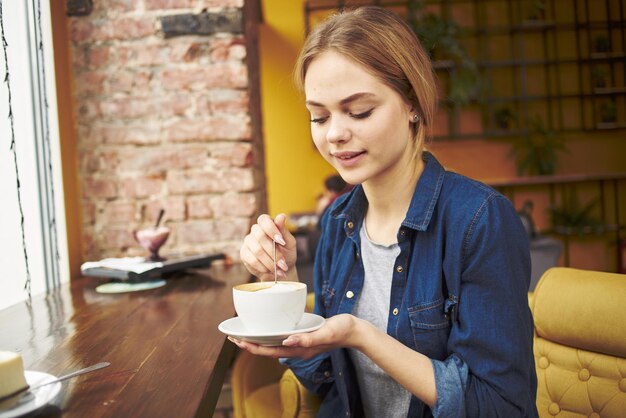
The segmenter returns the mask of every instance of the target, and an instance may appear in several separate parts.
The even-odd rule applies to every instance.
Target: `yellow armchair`
[[[231,384],[234,418],[265,418],[281,416],[282,402],[280,398],[280,388],[279,383],[284,372],[288,369],[275,359],[259,356],[255,356],[245,351],[240,351],[233,365],[231,372]]]
[[[537,405],[540,417],[583,417],[626,418],[626,275],[556,267],[545,272],[534,291],[529,294],[529,304],[533,313],[535,324],[534,350],[538,382]],[[320,399],[307,391],[292,373],[274,360],[254,356],[242,351],[235,363],[232,375],[234,413],[237,418],[314,417],[319,407]]]
[[[564,416],[569,417],[626,417],[626,275],[562,268],[553,268],[544,273],[534,292],[531,303],[535,326],[534,352],[538,381],[537,405],[540,417]]]

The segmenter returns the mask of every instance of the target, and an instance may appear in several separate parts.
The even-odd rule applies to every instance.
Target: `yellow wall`
[[[310,138],[308,116],[301,96],[292,86],[291,73],[298,51],[303,41],[304,24],[303,7],[301,1],[264,0],[264,23],[260,31],[262,107],[265,141],[269,213],[309,211],[314,209],[315,197],[322,189],[323,179],[334,170],[317,153]],[[446,167],[480,180],[515,177],[516,167],[510,155],[510,141],[502,140],[473,140],[439,141],[428,146]],[[557,173],[590,173],[626,171],[626,139],[623,131],[569,135],[565,140],[570,153],[561,154]]]
[[[264,0],[264,22],[259,31],[260,51],[262,109],[265,146],[268,204],[270,213],[275,215],[281,212],[290,213],[314,210],[315,206],[315,198],[323,189],[323,179],[335,170],[324,161],[315,148],[310,136],[308,115],[304,106],[303,96],[294,88],[291,78],[292,69],[304,38],[304,19],[301,1]]]

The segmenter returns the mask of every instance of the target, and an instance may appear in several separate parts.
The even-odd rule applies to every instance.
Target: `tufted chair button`
[[[585,381],[589,380],[590,376],[590,373],[588,369],[584,368],[579,371],[578,376],[581,381]]]
[[[618,386],[619,388],[622,392],[626,392],[626,378],[623,378],[619,381]]]
[[[546,356],[542,356],[539,360],[538,364],[540,368],[545,369],[549,366],[549,361]]]
[[[592,412],[589,416],[589,418],[600,418],[600,415],[596,412]]]
[[[556,415],[560,412],[560,408],[558,404],[553,402],[554,403],[551,403],[548,409],[548,411],[551,415],[555,416]]]

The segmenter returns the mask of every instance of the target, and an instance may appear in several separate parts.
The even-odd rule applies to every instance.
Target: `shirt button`
[[[353,229],[354,227],[354,223],[351,221],[350,220],[347,224],[347,225],[349,229]]]
[[[329,377],[331,376],[331,372],[329,371],[325,371],[324,374],[324,376],[328,378]]]
[[[350,299],[354,297],[354,293],[351,291],[347,291],[346,293],[346,297]]]
[[[394,316],[398,315],[399,311],[398,308],[394,308],[392,312]]]
[[[400,273],[403,272],[403,267],[401,266],[397,266],[396,271]]]
[[[406,234],[406,233],[405,229],[400,229],[400,235],[405,236]]]

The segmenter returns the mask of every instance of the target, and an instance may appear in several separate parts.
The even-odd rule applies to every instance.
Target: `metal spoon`
[[[273,254],[274,272],[274,283],[276,286],[277,282],[277,274],[276,249],[276,241],[277,240],[273,239]]]
[[[94,365],[72,372],[51,380],[32,386],[28,386],[21,390],[10,395],[0,398],[0,401],[10,398],[28,391],[32,391],[40,388],[47,385],[52,384],[66,380],[76,376],[84,374],[100,369],[110,366],[110,362],[101,362]]]

